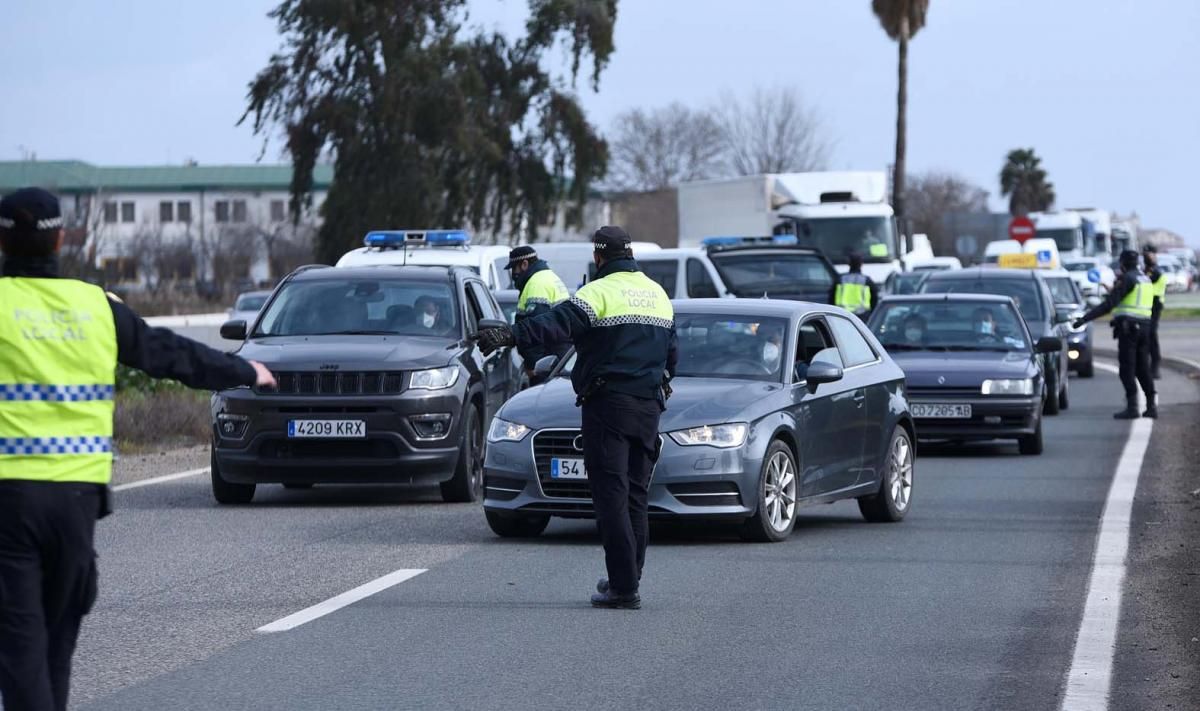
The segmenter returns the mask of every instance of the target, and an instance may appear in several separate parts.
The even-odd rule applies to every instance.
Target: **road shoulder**
[[[112,483],[116,486],[154,477],[206,467],[209,463],[209,446],[205,444],[189,447],[165,449],[150,453],[132,455],[122,454],[114,461]]]

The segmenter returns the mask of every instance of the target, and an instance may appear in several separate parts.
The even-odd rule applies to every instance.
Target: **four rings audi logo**
[[[576,451],[581,452],[583,451],[583,438],[581,434],[575,437],[572,442],[572,446]]]

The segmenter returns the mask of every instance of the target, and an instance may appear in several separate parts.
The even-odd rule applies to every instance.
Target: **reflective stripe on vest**
[[[0,278],[0,480],[28,480],[106,484],[111,477],[113,401],[117,350],[115,327],[106,295],[100,288],[70,279]]]
[[[555,273],[548,269],[542,269],[531,276],[520,293],[517,308],[517,313],[524,313],[539,305],[553,306],[568,299],[569,293],[565,285]]]
[[[594,327],[602,327],[629,324],[639,324],[670,328],[673,324],[673,309],[668,296],[661,286],[641,272],[616,272],[583,285],[570,300],[587,314],[590,324]]]
[[[1136,319],[1147,320],[1151,319],[1155,288],[1146,275],[1138,274],[1136,285],[1123,298],[1117,307],[1112,310],[1114,317],[1122,316]]]
[[[871,308],[871,296],[865,275],[858,273],[848,273],[842,276],[835,290],[835,304],[855,313],[865,312]]]

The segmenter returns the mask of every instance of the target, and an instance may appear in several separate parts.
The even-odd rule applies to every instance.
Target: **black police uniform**
[[[665,405],[663,382],[673,375],[677,361],[676,338],[673,322],[656,324],[653,318],[614,318],[610,325],[597,318],[584,290],[540,316],[523,320],[512,328],[516,345],[574,342],[577,358],[570,377],[582,409],[582,435],[585,460],[597,523],[605,551],[610,589],[615,596],[636,597],[645,560],[648,535],[647,495],[650,478],[659,453],[658,424]],[[631,278],[629,273],[641,273],[631,256],[608,260],[588,286],[599,289]],[[595,238],[600,246],[603,228]]]
[[[0,696],[7,711],[66,709],[72,657],[83,616],[89,612],[97,595],[97,572],[93,542],[94,523],[110,511],[107,486],[95,484],[0,479]],[[147,324],[123,304],[109,300],[116,332],[118,362],[157,377],[172,377],[193,388],[216,390],[255,383],[255,370],[248,362]],[[57,278],[57,259],[8,256],[3,263],[3,277]]]
[[[1112,320],[1113,333],[1118,342],[1119,376],[1124,388],[1126,399],[1126,409],[1113,415],[1120,418],[1137,418],[1137,391],[1139,383],[1147,402],[1146,416],[1157,416],[1155,387],[1151,372],[1149,348],[1150,320],[1117,313]],[[1075,323],[1080,324],[1093,320],[1114,310],[1141,284],[1145,287],[1148,280],[1135,266],[1125,268],[1116,281],[1113,288],[1101,303],[1087,313]]]

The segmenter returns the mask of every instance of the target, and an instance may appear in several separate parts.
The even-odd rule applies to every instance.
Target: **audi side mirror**
[[[843,369],[833,364],[821,362],[814,362],[808,366],[806,376],[807,388],[810,393],[815,393],[819,385],[838,381],[842,379],[843,375]]]
[[[1036,353],[1050,353],[1062,351],[1062,342],[1060,338],[1051,336],[1039,338],[1035,346]]]
[[[506,328],[510,325],[507,321],[498,319],[486,319],[479,319],[477,326],[479,330],[498,328]]]
[[[220,336],[225,340],[244,341],[247,336],[247,325],[245,320],[240,319],[236,319],[225,322],[220,328]]]

